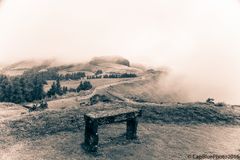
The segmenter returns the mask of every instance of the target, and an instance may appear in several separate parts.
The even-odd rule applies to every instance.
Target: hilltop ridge
[[[115,72],[119,73],[130,72],[136,73],[134,72],[140,73],[144,70],[136,67],[131,67],[130,65],[130,61],[125,58],[118,56],[104,56],[102,57],[93,57],[89,62],[85,62],[85,63],[80,61],[77,63],[64,63],[59,61],[55,59],[53,59],[35,60],[37,59],[19,61],[12,64],[6,65],[1,67],[0,70],[0,74],[8,75],[11,76],[15,76],[23,74],[26,71],[30,70],[30,69],[38,67],[42,69],[47,69],[52,67],[56,67],[59,68],[59,72],[63,73],[70,72],[85,71],[94,73],[98,70],[106,70],[106,72]]]

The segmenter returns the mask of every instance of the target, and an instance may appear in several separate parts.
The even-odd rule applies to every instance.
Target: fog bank
[[[203,0],[199,1],[191,0],[147,0],[134,0],[130,1],[126,0],[118,1],[104,0],[100,1],[94,0],[89,1],[77,0],[70,1],[64,0],[23,0],[19,1],[9,0],[3,0],[0,7],[0,63],[8,63],[26,59],[37,59],[41,58],[48,59],[55,58],[69,62],[77,62],[86,61],[96,56],[107,55],[120,55],[134,62],[156,67],[161,66],[165,66],[170,67],[175,77],[184,77],[178,84],[182,87],[188,90],[189,100],[204,100],[209,97],[212,97],[219,101],[224,101],[228,103],[236,103],[240,104],[239,94],[240,86],[240,20],[240,5],[239,0]]]

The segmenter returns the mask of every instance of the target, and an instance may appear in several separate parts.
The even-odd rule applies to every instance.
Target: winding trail
[[[85,95],[79,95],[68,97],[63,97],[59,99],[56,99],[48,101],[49,110],[50,109],[58,109],[59,107],[66,108],[66,106],[69,107],[79,105],[79,102],[82,101],[87,100],[93,96],[98,93],[102,90],[108,91],[106,90],[110,87],[112,87],[117,85],[133,83],[145,80],[148,77],[145,75],[140,77],[135,78],[131,78],[118,82],[111,83],[99,86],[93,89],[89,94]],[[127,98],[122,99],[127,102],[130,102],[130,100],[127,100]],[[121,96],[119,96],[119,99],[121,99]]]
[[[146,79],[145,76],[143,76],[136,78],[127,80],[125,81],[116,82],[100,86],[96,87],[91,94],[84,96],[80,97],[79,100],[89,99],[90,98],[96,94],[99,90],[106,89],[109,87],[116,86],[116,85],[125,84],[132,83],[144,80]]]

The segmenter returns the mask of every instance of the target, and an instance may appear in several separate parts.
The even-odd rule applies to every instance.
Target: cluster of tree
[[[62,75],[59,75],[59,79],[62,80],[79,80],[87,76],[85,74],[84,72],[75,72],[77,73],[73,73],[69,74],[69,73],[65,75],[60,74]]]
[[[41,69],[44,67],[35,67],[31,69],[24,72],[23,75],[29,77],[29,76],[33,76],[33,75],[38,77],[38,79],[41,79],[43,81],[51,80],[55,80],[59,79],[58,68],[54,67],[46,69]]]
[[[129,73],[117,74],[119,73],[114,74],[110,74],[100,75],[95,73],[95,75],[89,76],[87,76],[87,79],[94,79],[109,78],[133,78],[137,77],[137,75],[133,73]]]
[[[100,79],[104,76],[98,75],[91,75],[93,76],[88,76],[85,78],[90,79]]]
[[[29,70],[24,72],[24,75],[28,76],[31,75],[35,75],[39,77],[37,78],[44,80],[42,81],[53,80],[79,80],[87,76],[85,74],[84,72],[79,72],[71,73],[71,74],[69,73],[65,75],[61,74],[58,73],[59,69],[59,67],[54,67],[46,69],[41,69],[45,67],[40,66],[42,67],[35,67]]]
[[[137,75],[133,73],[125,73],[121,74],[114,74],[104,75],[103,78],[133,78],[137,77]]]
[[[56,95],[60,95],[60,96],[64,94],[63,89],[61,86],[60,81],[58,78],[56,82],[52,82],[54,83],[52,84],[50,89],[48,90],[47,95],[49,97],[55,96]]]
[[[20,76],[10,77],[4,75],[0,75],[0,102],[10,102],[17,103],[32,102],[36,100],[41,100],[45,98],[46,96],[50,97],[57,94],[57,95],[61,95],[65,94],[69,91],[73,91],[72,90],[68,90],[68,88],[64,86],[65,87],[61,87],[60,82],[61,79],[68,80],[68,79],[72,79],[76,80],[85,77],[85,73],[81,72],[74,73],[65,75],[66,76],[62,76],[58,74],[58,68],[51,68],[45,69],[41,66],[42,67],[36,67],[29,70],[25,72]],[[78,87],[78,91],[83,90],[87,90],[92,87],[91,83],[89,82],[81,82]],[[57,80],[52,85],[50,89],[47,93],[45,93],[43,88],[44,84],[47,84],[47,80]],[[75,89],[76,93],[77,89]]]
[[[75,89],[70,88],[69,90],[66,86],[61,87],[60,81],[59,79],[51,85],[51,87],[47,93],[45,93],[43,87],[46,82],[39,78],[37,74],[32,74],[34,75],[25,75],[14,77],[8,77],[4,75],[0,75],[0,102],[10,102],[17,103],[32,102],[36,100],[41,100],[45,98],[46,96],[51,97],[55,95],[60,95],[60,96],[65,94],[68,92],[79,92],[82,90],[88,90],[92,88],[92,84],[88,81],[81,82],[77,88]]]
[[[92,84],[88,81],[84,81],[84,82],[81,81],[77,88],[69,88],[69,89],[65,86],[61,87],[60,81],[59,78],[55,83],[54,81],[52,85],[51,86],[51,87],[47,93],[47,96],[50,97],[57,95],[61,95],[59,96],[66,94],[68,92],[77,92],[89,90],[92,88]]]
[[[27,102],[31,102],[35,100],[39,100],[43,99],[46,95],[46,94],[43,89],[44,82],[45,84],[46,82],[42,80],[44,79],[39,79],[38,75],[34,74],[33,75],[29,75],[23,74],[25,75],[14,77],[9,77],[2,75],[0,75],[0,101],[17,103]]]
[[[79,85],[76,89],[77,92],[80,92],[82,89],[83,91],[90,90],[92,88],[92,84],[88,81],[84,81],[84,82],[81,81]]]

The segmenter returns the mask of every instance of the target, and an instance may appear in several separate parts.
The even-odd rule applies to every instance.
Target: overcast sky
[[[239,81],[240,83],[240,4],[239,0],[117,0],[29,0],[2,0],[0,7],[0,63],[14,62],[18,60],[34,58],[51,58],[55,57],[67,61],[79,61],[86,60],[94,56],[105,55],[120,55],[134,61],[150,65],[161,66],[169,66],[174,70],[182,73],[194,80],[199,79],[191,86],[196,86],[201,83],[208,87],[215,89],[212,94],[218,92],[222,93],[221,98],[234,102],[240,102],[239,94],[240,88]],[[201,90],[205,95],[207,91]]]

